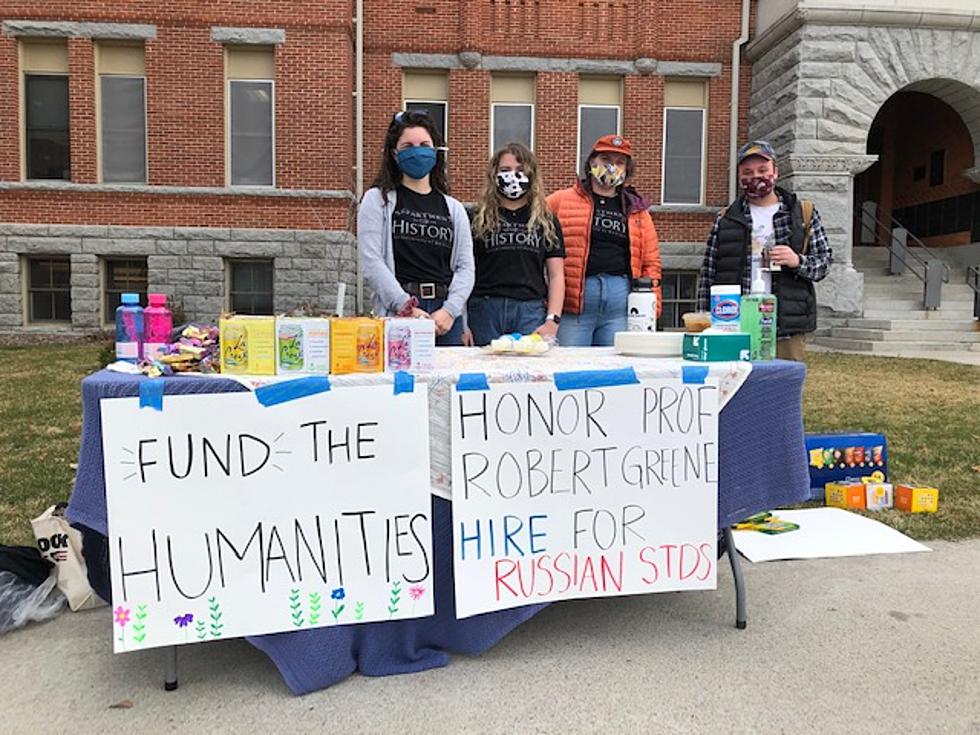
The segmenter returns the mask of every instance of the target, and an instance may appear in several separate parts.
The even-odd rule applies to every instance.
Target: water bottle
[[[144,310],[145,326],[145,336],[143,344],[143,357],[150,360],[157,360],[163,353],[164,348],[169,344],[173,327],[171,311],[166,307],[166,294],[152,293],[148,295],[148,307]]]
[[[141,357],[144,332],[144,310],[139,304],[139,295],[134,293],[122,293],[121,298],[121,305],[117,308],[115,317],[116,327],[116,360],[137,363]]]
[[[628,331],[656,332],[656,295],[654,291],[652,278],[642,277],[633,281],[632,290],[628,298]]]

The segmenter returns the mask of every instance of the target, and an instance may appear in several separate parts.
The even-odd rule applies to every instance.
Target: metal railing
[[[980,319],[980,266],[969,266],[967,272],[967,284],[974,290],[974,317]]]
[[[925,309],[940,309],[942,294],[942,284],[950,282],[951,271],[948,265],[943,261],[918,238],[899,222],[890,216],[885,223],[867,212],[854,213],[860,231],[871,230],[863,218],[868,217],[876,224],[875,237],[877,241],[877,233],[883,229],[889,233],[888,241],[885,245],[889,252],[888,272],[892,275],[901,275],[907,270],[923,283],[923,304]],[[910,238],[917,247],[931,257],[924,258],[909,246]]]

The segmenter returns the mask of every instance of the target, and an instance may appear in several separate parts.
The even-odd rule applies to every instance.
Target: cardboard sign
[[[458,617],[556,600],[716,587],[718,389],[713,384],[685,384],[678,380],[654,380],[626,386],[557,390],[552,383],[493,385],[487,390],[454,391],[451,399],[455,593]]]
[[[427,390],[421,383],[413,391],[394,395],[391,386],[349,387],[264,406],[250,393],[165,396],[162,411],[140,409],[136,397],[101,401],[113,608],[115,652],[256,634],[432,615],[433,605]]]

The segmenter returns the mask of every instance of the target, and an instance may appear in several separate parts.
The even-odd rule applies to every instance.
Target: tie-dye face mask
[[[618,166],[612,163],[605,163],[595,162],[589,171],[593,177],[597,181],[604,186],[613,187],[618,187],[624,183],[626,178],[626,170],[625,166]]]

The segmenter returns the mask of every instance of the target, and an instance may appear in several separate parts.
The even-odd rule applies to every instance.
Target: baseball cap
[[[771,161],[775,161],[776,157],[775,151],[767,141],[761,140],[755,140],[744,144],[739,150],[737,156],[737,161],[739,164],[747,158],[751,156],[759,156]]]
[[[604,152],[610,152],[619,153],[631,157],[631,144],[629,140],[619,135],[614,134],[601,137],[596,141],[593,147],[593,151],[597,153]]]

